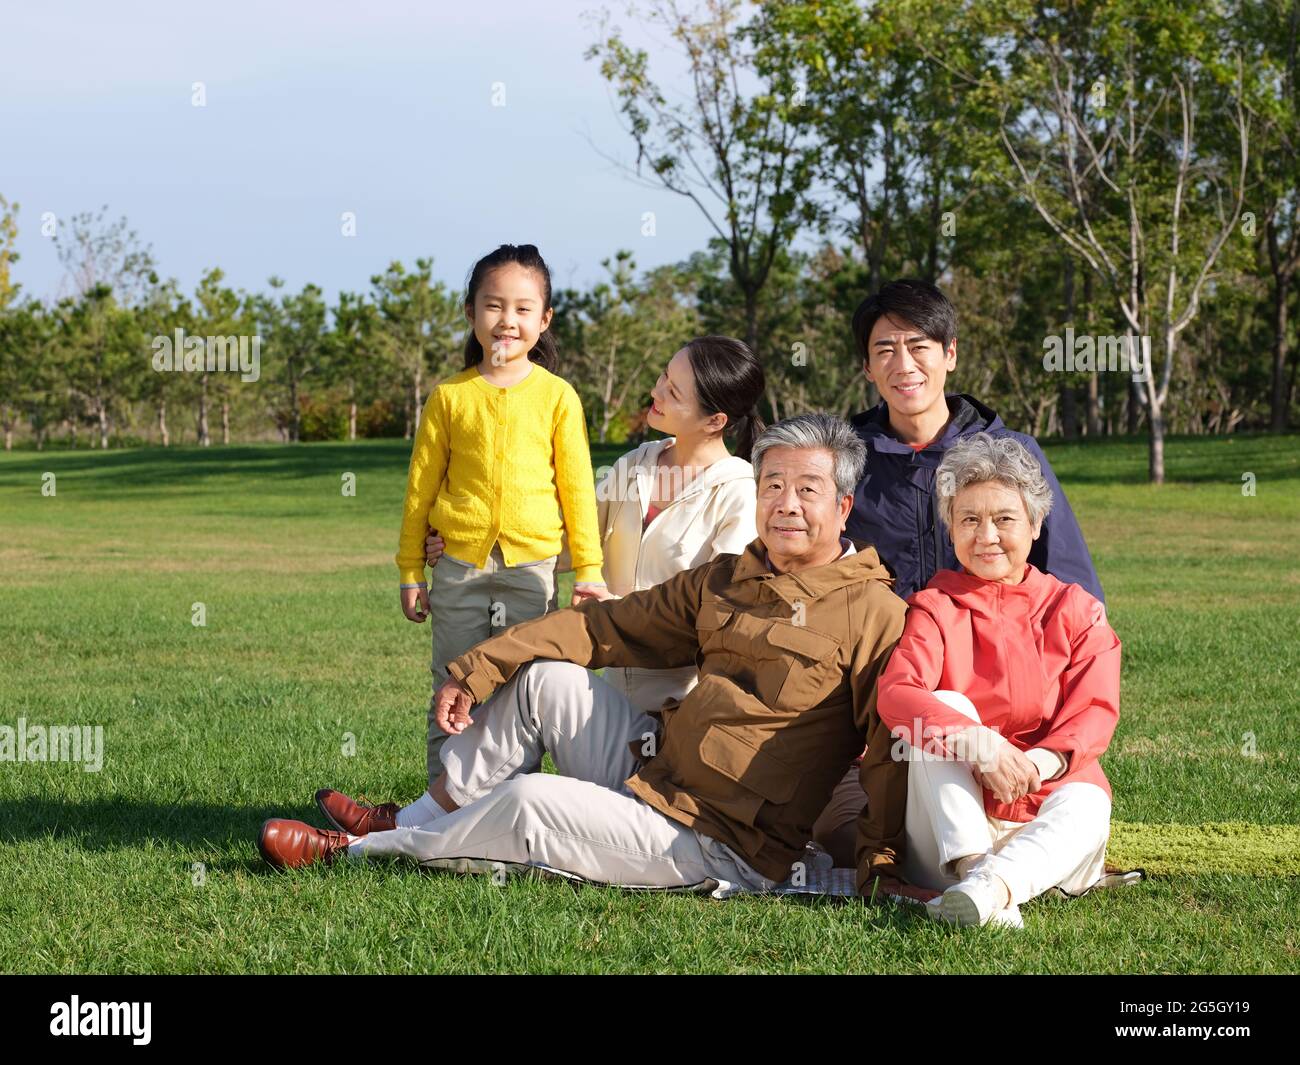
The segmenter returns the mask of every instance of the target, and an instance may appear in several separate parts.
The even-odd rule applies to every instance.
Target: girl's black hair
[[[735,431],[736,436],[735,455],[748,461],[756,438],[766,427],[757,409],[765,391],[765,376],[760,362],[743,342],[732,337],[710,335],[692,339],[684,345],[694,373],[697,398],[701,410],[706,416],[721,412],[728,417],[724,434]]]
[[[552,291],[550,271],[535,245],[529,244],[520,245],[504,244],[474,263],[466,282],[465,304],[472,310],[478,289],[491,271],[503,265],[514,263],[536,272],[541,277],[543,293],[543,313],[551,307]],[[558,346],[551,330],[547,329],[540,334],[535,345],[528,353],[528,358],[554,374],[558,369]],[[484,351],[472,327],[466,338],[464,349],[465,369],[479,364],[484,358]]]

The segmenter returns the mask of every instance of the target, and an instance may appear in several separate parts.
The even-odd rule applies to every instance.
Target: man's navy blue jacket
[[[846,536],[871,542],[896,579],[894,591],[904,598],[925,587],[939,569],[960,569],[948,534],[939,517],[934,487],[936,470],[945,452],[962,438],[984,430],[994,436],[1009,436],[1023,443],[1039,463],[1053,493],[1053,506],[1029,554],[1028,562],[1065,582],[1079,584],[1104,603],[1101,586],[1079,525],[1045,455],[1033,437],[1008,429],[996,413],[967,394],[946,396],[951,417],[939,440],[919,452],[896,438],[889,425],[886,403],[854,416],[850,423],[869,449],[864,474],[856,489],[853,508],[847,520]]]

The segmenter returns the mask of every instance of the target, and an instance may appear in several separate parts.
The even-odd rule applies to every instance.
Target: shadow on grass
[[[1300,435],[1294,432],[1276,435],[1260,431],[1223,437],[1179,435],[1165,437],[1165,468],[1167,484],[1196,484],[1221,483],[1240,488],[1243,472],[1252,472],[1260,482],[1300,479]],[[1148,484],[1148,438],[1123,436],[1089,442],[1041,441],[1058,478],[1067,488],[1073,484]]]
[[[191,484],[212,477],[249,477],[289,480],[336,476],[341,470],[356,473],[386,472],[403,479],[410,455],[410,443],[397,439],[354,444],[335,443],[303,445],[239,445],[207,448],[191,447],[126,449],[117,451],[56,451],[15,453],[0,464],[0,482],[29,480],[51,470],[61,477],[93,476],[96,482],[147,487],[174,484]]]
[[[109,799],[86,802],[72,802],[38,798],[0,799],[0,843],[10,844],[45,839],[72,840],[87,851],[114,850],[146,843],[173,843],[188,847],[225,847],[232,843],[255,847],[258,833],[267,818],[288,818],[328,828],[314,803],[249,807],[180,802],[172,804]]]
[[[27,483],[47,471],[71,477],[91,476],[112,486],[153,487],[200,483],[209,478],[259,478],[288,481],[337,476],[340,472],[392,474],[396,482],[403,480],[410,456],[410,440],[387,439],[356,442],[321,442],[292,445],[274,443],[200,447],[191,445],[166,448],[151,446],[110,451],[76,450],[21,451],[0,455],[0,483]],[[1191,484],[1222,482],[1240,485],[1242,471],[1253,472],[1260,481],[1300,479],[1300,434],[1242,433],[1227,437],[1177,436],[1166,437],[1166,469],[1169,482]],[[1060,479],[1066,484],[1147,484],[1147,438],[1124,436],[1089,442],[1043,441]],[[592,443],[591,451],[593,469],[610,464],[636,445]]]

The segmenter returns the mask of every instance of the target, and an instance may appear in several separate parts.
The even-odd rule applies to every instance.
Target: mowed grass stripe
[[[1219,873],[1271,877],[1300,877],[1300,825],[1288,824],[1261,825],[1242,822],[1215,822],[1196,825],[1132,823],[1112,820],[1110,838],[1107,849],[1107,863],[1125,868],[1142,867],[1152,876]]]

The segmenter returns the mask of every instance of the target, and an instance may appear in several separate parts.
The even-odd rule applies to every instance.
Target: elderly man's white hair
[[[995,437],[985,431],[964,438],[947,451],[936,472],[936,490],[939,513],[945,525],[951,530],[955,495],[969,484],[996,482],[1020,493],[1030,522],[1036,525],[1046,517],[1052,507],[1053,496],[1040,465],[1026,447],[1012,436]]]
[[[867,447],[845,420],[828,414],[815,412],[794,416],[780,421],[764,430],[754,443],[750,460],[753,466],[756,480],[761,479],[763,458],[767,450],[778,447],[826,449],[831,453],[833,460],[834,479],[838,496],[853,495],[866,463]]]

